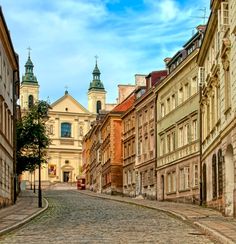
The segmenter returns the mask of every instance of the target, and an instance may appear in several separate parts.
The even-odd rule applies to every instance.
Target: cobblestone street
[[[45,195],[49,203],[49,209],[21,228],[0,238],[0,243],[8,244],[17,243],[82,243],[171,243],[199,243],[214,243],[205,236],[201,234],[199,230],[179,220],[159,211],[124,203],[87,196],[74,191],[58,191],[46,191]]]

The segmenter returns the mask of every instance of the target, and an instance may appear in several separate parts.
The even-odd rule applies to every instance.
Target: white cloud
[[[148,73],[155,69],[164,67],[163,59],[182,46],[191,36],[191,30],[199,20],[191,18],[194,8],[185,6],[173,0],[144,0],[145,4],[138,10],[129,6],[121,13],[111,12],[106,4],[118,4],[122,2],[118,0],[53,0],[49,1],[39,0],[2,0],[1,2],[8,26],[10,30],[15,48],[20,56],[22,74],[24,70],[24,65],[27,59],[27,52],[26,48],[30,45],[32,49],[32,60],[35,66],[35,73],[40,83],[41,97],[45,99],[49,96],[52,102],[64,94],[64,86],[69,85],[69,92],[85,106],[87,102],[86,92],[92,77],[92,71],[94,67],[94,55],[99,55],[98,65],[101,71],[101,78],[108,93],[108,101],[113,103],[118,92],[114,88],[120,83],[134,83],[134,73]]]

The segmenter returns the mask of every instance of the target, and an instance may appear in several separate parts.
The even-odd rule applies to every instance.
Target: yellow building
[[[199,148],[199,95],[197,83],[197,79],[198,69],[196,61],[203,36],[205,26],[199,26],[196,34],[184,45],[182,50],[176,53],[175,57],[165,59],[168,72],[167,76],[161,83],[157,85],[156,91],[157,97],[157,183],[157,200],[163,200],[183,201],[194,202],[199,201],[199,185],[200,171]]]
[[[105,97],[106,92],[100,78],[100,72],[96,63],[93,72],[93,79],[90,85],[88,93],[89,107],[89,111],[85,108],[66,91],[64,95],[56,101],[50,105],[49,118],[47,122],[48,130],[51,141],[48,151],[48,165],[42,165],[41,174],[42,187],[47,187],[58,182],[75,182],[77,177],[82,175],[82,141],[84,136],[90,129],[92,121],[95,120],[97,111],[103,110],[106,108]],[[33,73],[33,64],[29,56],[26,65],[26,72],[21,85],[21,102],[23,111],[29,108],[32,103],[38,100],[39,85]],[[24,173],[23,178],[30,187],[35,176],[36,186],[38,181],[38,170],[36,170],[35,174],[31,174],[28,172]],[[29,78],[27,83],[25,78]],[[32,75],[28,75],[29,72]]]
[[[18,57],[14,50],[10,35],[3,14],[1,7],[0,10],[0,208],[9,204],[13,203],[15,200],[15,189],[14,179],[16,175],[15,166],[15,131],[16,109],[16,100],[18,99],[19,91],[18,83],[19,79],[18,78],[19,74]]]
[[[236,152],[236,127],[236,118],[235,114],[236,108],[236,36],[236,0],[230,0],[226,1],[218,0],[211,0],[211,13],[198,59],[199,71],[199,83],[201,86],[201,104],[202,132],[201,136],[202,154],[202,201],[209,206],[217,208],[223,212],[228,216],[236,216],[236,162],[235,158]]]

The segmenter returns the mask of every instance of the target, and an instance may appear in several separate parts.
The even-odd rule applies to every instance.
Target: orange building
[[[123,102],[118,105],[111,111],[106,115],[101,125],[101,136],[102,142],[101,147],[102,169],[102,192],[110,194],[115,194],[123,192],[123,168],[122,149],[122,145],[121,141],[122,137],[122,124],[121,117],[124,112],[128,110],[133,103],[134,99],[134,95],[129,95]]]
[[[135,195],[135,181],[136,183],[135,174],[135,123],[134,102],[134,92],[131,96],[131,98],[133,103],[130,104],[130,108],[123,114],[121,118],[122,120],[122,138],[123,160],[123,194],[127,196],[134,197]]]

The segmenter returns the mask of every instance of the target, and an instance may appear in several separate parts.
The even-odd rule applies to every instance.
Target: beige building
[[[211,0],[211,14],[208,23],[204,40],[198,57],[199,73],[199,82],[202,91],[201,96],[201,102],[202,132],[201,136],[202,152],[202,198],[203,202],[210,206],[220,209],[227,216],[236,216],[236,145],[236,120],[235,116],[236,106],[236,16],[236,0],[223,1],[219,0]]]
[[[85,108],[66,91],[64,96],[51,104],[51,108],[49,111],[49,119],[47,122],[48,130],[51,141],[48,151],[48,164],[42,166],[41,173],[42,188],[58,182],[75,182],[77,177],[82,176],[82,141],[85,134],[89,131],[91,124],[96,118],[96,112],[106,108],[105,97],[106,92],[100,79],[100,72],[96,63],[93,73],[93,80],[90,84],[88,95],[88,102],[90,111]],[[29,108],[34,102],[38,100],[39,86],[36,78],[33,73],[33,64],[29,56],[25,66],[26,70],[21,86],[21,100],[23,112]],[[32,185],[32,181],[34,181],[34,175],[28,172],[25,172],[22,179],[27,181],[28,185]],[[36,170],[35,174],[36,186],[38,181],[38,170]]]
[[[146,76],[146,82],[145,86],[137,87],[136,94],[136,100],[134,105],[135,109],[135,116],[136,120],[135,127],[135,134],[136,156],[135,164],[136,178],[136,195],[141,195],[150,199],[156,199],[156,133],[156,119],[155,115],[156,111],[156,97],[154,91],[154,87],[163,80],[167,73],[164,69],[164,71],[155,71]]]
[[[183,201],[194,202],[199,201],[199,178],[200,172],[199,149],[199,93],[197,83],[197,79],[198,69],[196,61],[200,46],[203,38],[204,26],[199,26],[195,35],[184,45],[182,50],[176,53],[175,57],[165,59],[168,72],[167,76],[161,83],[157,85],[156,91],[157,97],[157,183],[157,200],[163,200]]]
[[[0,208],[10,204],[15,201],[15,189],[14,179],[16,177],[15,158],[15,131],[16,109],[16,101],[19,95],[19,88],[18,79],[19,74],[18,57],[15,52],[8,29],[3,14],[1,7],[0,9]]]

